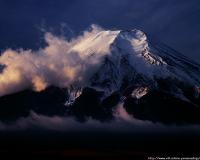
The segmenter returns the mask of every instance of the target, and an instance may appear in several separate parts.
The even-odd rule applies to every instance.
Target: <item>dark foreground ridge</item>
[[[121,96],[119,92],[116,92],[111,95],[103,100],[101,100],[103,93],[95,90],[91,88],[85,88],[82,93],[75,101],[72,105],[66,107],[65,103],[68,98],[67,90],[54,87],[50,87],[44,91],[40,92],[36,92],[28,90],[24,91],[14,94],[5,96],[0,98],[0,117],[1,121],[6,122],[12,122],[22,117],[28,117],[31,111],[32,111],[38,114],[49,116],[58,116],[67,117],[71,116],[76,118],[79,121],[83,122],[90,118],[98,120],[102,122],[110,121],[114,118],[113,113],[116,108],[116,106],[120,101]],[[139,99],[132,98],[126,92],[124,95],[125,99],[124,103],[124,107],[128,113],[136,118],[143,120],[149,120],[153,122],[159,122],[167,124],[200,124],[200,118],[199,99],[195,101],[197,103],[191,103],[177,98],[167,93],[160,91],[155,90],[150,92],[146,95]]]

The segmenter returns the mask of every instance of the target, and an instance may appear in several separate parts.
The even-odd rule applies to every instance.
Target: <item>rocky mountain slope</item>
[[[74,53],[78,52],[85,59],[91,63],[91,71],[87,70],[88,77],[86,85],[75,83],[63,89],[52,86],[41,92],[36,92],[27,90],[13,94],[0,97],[0,120],[8,121],[15,119],[21,116],[28,116],[29,112],[32,111],[42,114],[52,116],[52,115],[73,116],[79,120],[84,121],[90,118],[96,119],[102,121],[112,120],[118,103],[121,103],[127,112],[134,117],[143,120],[149,120],[154,122],[173,123],[200,123],[200,65],[190,60],[181,54],[165,45],[151,42],[143,32],[138,30],[133,30],[129,31],[100,31],[80,41],[72,46],[68,52]],[[101,63],[95,61],[101,58]]]

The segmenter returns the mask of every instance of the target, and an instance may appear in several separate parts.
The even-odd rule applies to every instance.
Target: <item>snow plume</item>
[[[100,63],[101,56],[89,58],[88,55],[83,55],[83,52],[81,52],[81,48],[78,50],[72,48],[81,42],[81,41],[86,40],[101,31],[101,28],[94,25],[92,25],[91,30],[85,32],[80,36],[70,41],[68,41],[63,38],[54,36],[50,33],[45,33],[45,39],[47,46],[36,51],[19,49],[20,50],[15,50],[9,49],[1,53],[0,60],[0,65],[5,67],[0,73],[0,96],[1,96],[17,92],[28,88],[32,88],[36,91],[40,91],[44,90],[48,86],[52,85],[60,87],[67,87],[73,83],[86,84],[88,73],[92,73],[95,69],[95,67],[91,67],[96,63]],[[83,46],[84,48],[87,46]]]

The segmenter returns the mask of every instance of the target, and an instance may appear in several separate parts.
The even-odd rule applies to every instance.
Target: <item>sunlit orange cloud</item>
[[[18,49],[20,50],[15,50],[9,49],[1,53],[0,60],[0,64],[4,65],[6,66],[3,71],[0,75],[0,96],[6,95],[30,88],[38,92],[43,90],[47,87],[51,85],[61,87],[66,87],[78,81],[80,85],[86,85],[89,74],[87,73],[93,73],[97,69],[98,65],[95,67],[90,67],[93,65],[99,63],[100,65],[103,56],[107,53],[109,48],[103,47],[109,45],[102,45],[98,47],[97,52],[96,56],[90,57],[92,53],[89,51],[86,52],[85,49],[90,48],[91,43],[85,43],[88,41],[92,42],[95,35],[101,32],[101,28],[95,26],[91,26],[94,28],[90,31],[86,31],[83,35],[76,38],[70,41],[68,41],[60,37],[55,36],[50,33],[45,33],[45,39],[47,43],[47,46],[37,51]]]

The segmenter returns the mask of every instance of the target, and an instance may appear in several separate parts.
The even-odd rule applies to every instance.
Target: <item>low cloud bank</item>
[[[124,108],[123,109],[122,103],[120,103],[113,112],[113,114],[115,118],[111,121],[106,122],[102,122],[89,118],[86,122],[82,123],[78,121],[73,117],[65,117],[55,116],[51,117],[38,114],[32,111],[31,111],[29,116],[27,117],[22,117],[20,118],[16,121],[12,123],[7,124],[2,122],[0,122],[0,131],[25,131],[30,129],[41,130],[64,132],[79,131],[77,132],[84,131],[89,131],[120,132],[128,133],[132,132],[135,133],[140,132],[149,133],[147,132],[156,133],[176,133],[178,132],[183,133],[181,132],[188,133],[198,133],[200,132],[199,125],[180,125],[182,126],[174,125],[166,125],[159,123],[155,123],[148,121],[139,120],[128,114]]]

